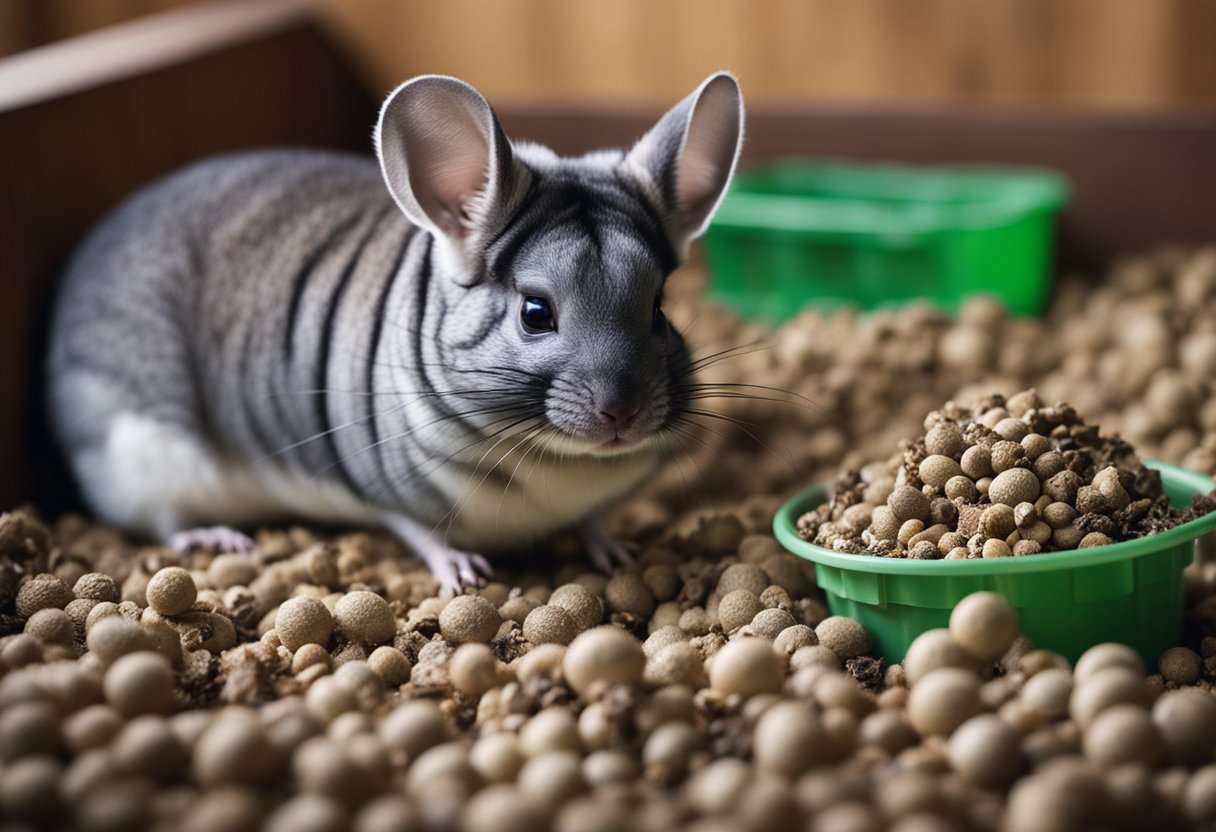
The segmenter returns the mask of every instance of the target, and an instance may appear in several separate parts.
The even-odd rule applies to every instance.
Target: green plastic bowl
[[[777,323],[809,306],[830,310],[846,307],[872,309],[923,298],[951,312],[970,294],[985,293],[999,297],[1015,315],[1039,313],[1049,296],[1054,217],[1069,193],[1065,180],[1051,172],[1028,168],[961,166],[921,167],[789,160],[739,173],[705,236],[711,294],[744,314]]]
[[[1011,558],[925,561],[839,553],[804,541],[795,529],[798,517],[829,499],[829,486],[818,485],[801,492],[783,506],[774,519],[775,536],[788,550],[815,563],[818,585],[825,591],[831,613],[851,617],[862,623],[873,638],[875,653],[893,663],[902,661],[911,642],[924,631],[947,626],[953,606],[970,593],[985,590],[1001,594],[1018,610],[1021,632],[1041,647],[1053,650],[1073,661],[1094,644],[1113,641],[1133,646],[1151,668],[1163,651],[1179,643],[1184,610],[1183,571],[1193,560],[1195,539],[1216,529],[1216,512],[1163,532],[1130,541],[1090,549]],[[1159,470],[1171,505],[1185,507],[1193,495],[1209,493],[1215,484],[1210,477],[1169,464],[1146,459],[1146,464]]]

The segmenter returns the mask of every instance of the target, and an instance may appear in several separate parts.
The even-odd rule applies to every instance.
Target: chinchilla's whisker
[[[518,394],[518,387],[505,387],[412,391],[391,389],[378,391],[358,390],[343,390],[328,388],[320,388],[267,393],[262,398],[270,399],[297,396],[324,395],[344,395],[360,397],[399,396],[427,397],[450,396],[471,396],[495,394]]]
[[[713,446],[708,443],[703,437],[699,436],[692,432],[685,429],[677,422],[666,428],[683,436],[696,441],[709,450],[714,451]]]
[[[787,407],[804,408],[814,412],[830,424],[840,427],[841,423],[828,409],[817,403],[809,400],[803,402],[771,396],[765,396],[739,391],[726,391],[696,390],[685,395],[685,401],[735,400],[770,403]]]
[[[489,415],[497,413],[503,413],[508,414],[508,418],[513,414],[528,411],[532,409],[529,403],[512,403],[510,404],[499,404],[488,407],[448,412],[412,428],[411,432],[415,433],[426,427],[455,421],[478,415]]]
[[[487,469],[471,492],[461,498],[435,525],[431,531],[435,531],[446,522],[445,535],[450,534],[452,527],[464,509],[472,500],[494,470],[500,466],[503,460],[516,450],[534,434],[536,426],[528,425],[512,433],[499,438],[478,460],[473,469],[462,490],[467,491],[468,487],[489,454],[505,441],[511,440],[518,436],[523,435],[523,439],[512,446],[503,454]]]
[[[765,343],[769,335],[744,344],[740,344],[725,348],[713,353],[695,358],[691,357],[687,363],[687,368],[691,371],[699,370],[725,360],[737,358],[752,354],[769,350],[774,348],[774,343]]]
[[[532,474],[538,463],[549,450],[553,442],[561,434],[550,425],[547,425],[543,441],[538,452],[534,458],[525,477],[524,488],[526,489],[530,481]]]
[[[374,419],[390,415],[391,413],[403,410],[409,402],[396,404],[380,411],[374,412],[342,424],[331,427],[256,458],[254,462],[260,464],[271,460],[277,457],[315,441],[335,434],[342,430],[363,424]]]
[[[844,429],[845,425],[841,421],[829,408],[814,400],[790,390],[773,386],[745,383],[706,383],[687,384],[686,388],[690,391],[689,399],[703,398],[740,399],[749,399],[799,407],[805,406],[833,426]],[[748,389],[765,390],[791,397],[797,401],[776,397],[770,397],[747,393]]]
[[[459,374],[494,375],[512,375],[534,379],[547,384],[548,380],[544,375],[519,368],[495,365],[491,365],[481,368],[455,368],[443,365],[430,363],[424,363],[419,366],[443,369],[446,372],[453,372]]]
[[[491,423],[487,428],[489,432],[479,436],[471,442],[467,443],[451,455],[445,457],[443,461],[450,461],[468,450],[470,457],[477,452],[478,447],[495,439],[502,440],[507,432],[523,424],[542,417],[530,409],[521,408],[518,412],[507,415]],[[494,428],[500,422],[509,422],[502,427]],[[470,462],[466,459],[461,462],[466,465]],[[492,452],[492,446],[486,453]]]
[[[500,405],[493,407],[479,408],[444,414],[436,418],[412,427],[408,430],[395,433],[380,439],[331,463],[312,473],[310,477],[315,478],[336,467],[342,465],[360,455],[390,442],[402,439],[406,436],[419,434],[423,429],[433,425],[442,424],[471,416],[505,413],[507,419],[521,411],[522,405]]]
[[[745,433],[755,442],[784,463],[793,474],[798,470],[792,461],[794,454],[786,442],[778,435],[780,440],[786,451],[785,457],[779,454],[770,446],[758,437],[751,429],[761,430],[758,425],[739,418],[704,410],[688,409],[688,413],[705,417],[717,419],[736,426]]]
[[[775,386],[752,383],[734,382],[698,382],[688,385],[691,390],[715,390],[719,389],[736,390],[749,390],[753,389],[782,394],[796,399],[807,404],[814,405],[815,403],[810,399],[789,389]]]
[[[671,423],[666,429],[670,431],[677,440],[680,448],[688,457],[699,477],[699,482],[705,483],[704,474],[696,460],[694,455],[688,447],[687,440],[695,440],[712,452],[715,448],[696,432],[703,431],[719,437],[726,443],[731,443],[730,437],[711,426],[699,422],[690,416],[683,415]],[[695,494],[699,502],[703,502],[708,490],[704,485],[698,490],[689,487],[681,465],[681,476],[686,480],[685,491],[689,494]]]
[[[685,439],[696,439],[707,447],[711,447],[700,437],[695,436],[692,432],[673,426],[669,429],[679,448],[692,464],[700,482],[704,483],[704,475],[699,466],[694,455],[688,447]],[[700,503],[704,503],[705,489],[703,485],[701,489],[694,489],[690,484],[682,463],[677,456],[672,457],[680,473],[686,496],[694,497]]]
[[[300,396],[325,395],[343,395],[359,397],[368,397],[410,395],[412,393],[394,390],[373,391],[363,390],[343,390],[328,388],[314,388],[314,389],[267,392],[257,397],[268,400]]]
[[[409,371],[413,371],[421,368],[438,369],[446,373],[469,375],[489,376],[500,380],[504,377],[526,378],[542,382],[546,380],[543,376],[515,368],[501,367],[471,368],[458,368],[441,364],[420,362],[415,364],[407,364],[395,362],[371,360],[366,363],[374,366],[389,369]]]
[[[724,357],[732,357],[760,343],[759,341],[742,344],[735,344],[718,350],[714,352],[698,356],[690,353],[686,365],[689,368],[696,368],[709,361],[715,361]]]
[[[743,431],[754,441],[763,446],[765,445],[755,434],[751,432],[751,429],[761,430],[760,426],[738,417],[711,411],[692,408],[688,408],[687,413],[704,417],[717,419],[733,425]]]
[[[363,424],[373,420],[385,417],[402,410],[429,394],[420,394],[407,401],[398,403],[390,407],[370,413],[342,424],[330,427],[259,457],[256,461],[260,463],[265,462],[320,439],[334,435],[343,430]]]
[[[536,459],[539,459],[541,445],[537,444],[534,440],[543,435],[551,428],[547,425],[543,424],[537,428],[529,439],[530,443],[512,470],[502,491],[496,512],[495,519],[496,525],[498,524],[503,504],[520,467],[530,454],[536,452]]]
[[[377,500],[391,489],[395,489],[421,477],[426,477],[471,449],[474,454],[476,447],[491,441],[521,424],[533,419],[538,418],[538,414],[530,413],[512,421],[500,428],[489,430],[491,426],[511,418],[510,416],[497,420],[487,427],[488,433],[477,436],[474,440],[463,445],[450,454],[434,460],[430,466],[424,469],[417,469],[405,476],[388,479],[385,485],[373,495],[373,500]]]
[[[488,456],[505,441],[508,441],[521,433],[531,429],[530,424],[510,434],[500,435],[498,439],[478,457],[476,461],[469,465],[471,471],[465,486],[477,475]],[[504,455],[500,455],[499,459],[487,469],[482,481],[488,476],[501,461]],[[536,417],[520,419],[517,424],[525,424],[531,421]]]
[[[721,400],[738,400],[781,404],[791,406],[797,406],[795,402],[786,399],[732,391],[719,392],[705,391],[697,391],[685,396],[688,401]]]
[[[493,372],[511,373],[530,378],[543,383],[547,383],[548,379],[544,375],[519,368],[510,368],[493,365],[486,369]]]
[[[672,422],[673,425],[678,424],[688,425],[695,428],[717,436],[727,443],[732,441],[730,436],[712,426],[696,420],[691,414],[691,412],[685,412],[678,418]]]

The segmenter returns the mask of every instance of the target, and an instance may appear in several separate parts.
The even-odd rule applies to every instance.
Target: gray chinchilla
[[[716,73],[664,116],[634,147],[563,159],[543,146],[508,140],[487,100],[466,83],[444,76],[417,77],[394,90],[383,105],[375,136],[379,162],[325,152],[282,150],[241,154],[205,161],[158,182],[124,204],[89,236],[69,265],[54,319],[49,365],[51,406],[56,430],[92,508],[108,522],[185,547],[202,543],[238,548],[250,541],[229,529],[287,516],[388,527],[418,553],[446,588],[456,589],[490,572],[482,554],[509,549],[568,527],[580,528],[592,561],[606,570],[629,553],[604,533],[597,517],[651,472],[687,405],[692,365],[682,337],[668,324],[660,305],[664,281],[706,226],[733,173],[742,139],[742,100],[734,77]]]

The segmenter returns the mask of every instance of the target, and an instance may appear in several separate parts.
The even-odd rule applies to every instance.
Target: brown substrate
[[[705,368],[708,384],[767,384],[793,393],[726,385],[704,428],[614,519],[616,531],[642,545],[638,562],[608,578],[591,573],[574,543],[560,540],[543,559],[503,567],[491,584],[454,602],[440,598],[428,573],[385,535],[263,529],[252,555],[193,554],[133,544],[104,526],[66,517],[48,529],[25,511],[0,518],[0,814],[6,828],[360,830],[778,830],[1200,829],[1216,820],[1216,564],[1207,548],[1187,573],[1187,627],[1183,642],[1146,669],[1124,649],[1101,647],[1074,667],[1018,637],[992,598],[922,639],[903,667],[870,658],[869,635],[854,621],[828,616],[808,565],[781,551],[767,530],[781,498],[806,483],[860,467],[923,429],[922,416],[942,403],[1036,387],[1045,402],[1066,401],[1146,454],[1216,471],[1216,253],[1175,250],[1127,261],[1099,288],[1069,280],[1043,320],[1010,320],[989,301],[971,301],[955,323],[923,307],[868,317],[803,315],[773,334],[677,296],[671,315],[703,353],[761,341]],[[1146,529],[1163,518],[1154,502],[1138,521]]]

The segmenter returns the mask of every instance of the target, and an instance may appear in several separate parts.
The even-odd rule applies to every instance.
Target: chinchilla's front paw
[[[442,592],[450,592],[454,595],[461,594],[465,588],[484,585],[492,573],[492,568],[488,561],[481,555],[448,547],[444,544],[436,543],[436,549],[431,552],[424,552],[423,557],[438,581]]]
[[[440,586],[441,592],[459,596],[466,587],[482,586],[492,573],[492,566],[483,556],[451,546],[437,535],[435,531],[402,514],[387,514],[382,517],[384,523],[425,562]]]
[[[633,541],[616,539],[609,535],[599,518],[583,520],[578,529],[587,557],[599,570],[610,575],[616,567],[631,564],[638,551],[638,544]]]

